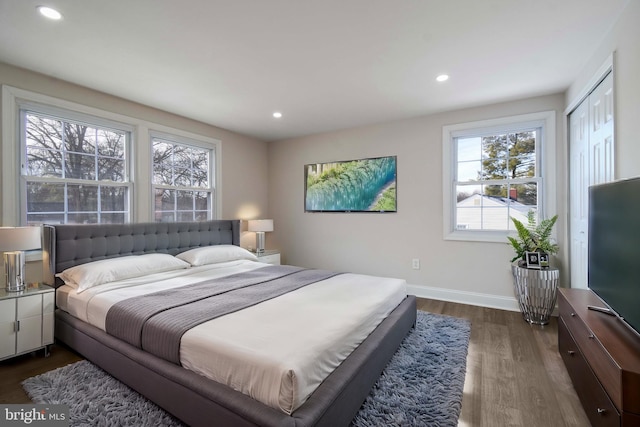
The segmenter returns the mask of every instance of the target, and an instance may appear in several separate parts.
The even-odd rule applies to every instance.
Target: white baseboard
[[[520,311],[517,300],[513,297],[508,297],[486,294],[440,288],[422,285],[417,285],[407,284],[407,292],[418,297],[438,300],[472,305],[512,311]]]

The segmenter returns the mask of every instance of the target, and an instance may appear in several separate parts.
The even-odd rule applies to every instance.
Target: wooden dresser
[[[589,305],[600,307],[605,306],[591,290],[577,289],[560,289],[558,299],[560,316],[558,322],[558,340],[559,350],[585,411],[593,426],[607,426],[640,427],[640,338],[614,316],[587,309]]]

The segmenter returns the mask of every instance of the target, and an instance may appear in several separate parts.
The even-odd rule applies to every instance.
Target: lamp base
[[[24,273],[25,269],[25,255],[23,251],[12,251],[10,252],[4,252],[3,260],[4,260],[5,273],[6,291],[9,292],[19,292],[25,289]]]
[[[261,232],[259,231],[257,232],[256,233],[256,253],[263,253],[265,250],[265,232]]]

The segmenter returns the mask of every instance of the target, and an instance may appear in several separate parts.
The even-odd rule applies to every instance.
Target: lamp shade
[[[41,228],[34,226],[32,227],[0,227],[0,252],[15,251],[20,251],[38,249],[42,247],[41,240]]]
[[[248,220],[248,231],[253,232],[272,232],[274,229],[274,224],[272,219],[264,219],[260,220]]]

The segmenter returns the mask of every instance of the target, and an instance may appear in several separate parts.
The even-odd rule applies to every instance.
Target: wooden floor
[[[557,318],[552,318],[550,324],[543,327],[530,325],[524,321],[520,313],[438,301],[418,299],[418,309],[425,311],[469,319],[472,323],[461,416],[458,425],[487,427],[496,426],[550,427],[573,426],[581,427],[590,426],[559,354],[557,344]]]
[[[553,318],[549,325],[542,327],[526,324],[519,313],[432,300],[418,299],[418,309],[431,312],[469,319],[472,324],[462,410],[458,426],[475,426],[492,427],[503,426],[544,427],[569,426],[584,427],[590,425],[577,397],[557,349],[557,319]],[[43,358],[43,351],[0,362],[0,403],[26,403],[30,401],[20,386],[21,380],[82,359],[64,347],[53,345],[50,358]]]

